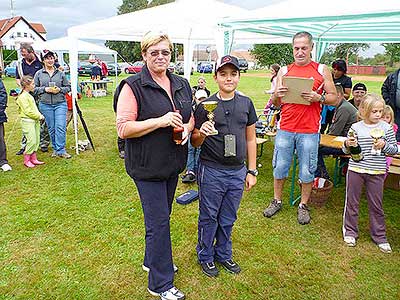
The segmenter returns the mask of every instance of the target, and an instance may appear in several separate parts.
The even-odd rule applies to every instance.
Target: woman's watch
[[[252,175],[256,177],[259,173],[257,169],[252,169],[254,170],[250,169],[247,171],[247,173]]]

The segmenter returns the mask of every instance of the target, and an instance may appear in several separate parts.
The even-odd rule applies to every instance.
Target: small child
[[[40,120],[44,120],[44,116],[39,112],[34,99],[29,92],[33,91],[35,87],[34,80],[32,76],[27,75],[22,77],[20,82],[21,84],[22,90],[19,96],[17,97],[16,102],[19,108],[19,114],[21,118],[21,125],[23,134],[26,138],[27,142],[24,154],[24,165],[29,168],[33,168],[36,165],[40,165],[45,163],[38,160],[36,153],[38,149],[40,140]]]
[[[387,242],[384,215],[382,204],[383,196],[383,188],[386,170],[386,163],[385,154],[395,154],[397,150],[395,135],[392,126],[381,120],[384,111],[385,103],[381,97],[375,94],[367,94],[360,105],[360,109],[362,120],[352,125],[349,131],[355,133],[358,138],[348,136],[343,145],[343,150],[346,154],[350,153],[350,147],[355,147],[360,146],[364,158],[358,162],[350,159],[346,183],[346,198],[344,210],[343,225],[343,232],[344,242],[351,247],[355,247],[358,236],[358,223],[359,205],[362,187],[365,186],[367,201],[368,201],[370,225],[370,232],[372,239],[378,246],[381,251],[385,253],[392,253],[391,245]],[[375,140],[371,137],[371,133],[378,130],[382,131],[382,137]],[[372,155],[376,150],[380,150],[379,154]]]
[[[185,175],[182,176],[182,183],[191,183],[196,181],[196,177],[201,147],[193,147],[191,143],[189,141],[188,148],[188,155],[186,169],[187,169]],[[193,109],[194,107],[194,111],[198,105],[209,96],[207,93],[204,89],[200,89],[195,92],[194,98]]]
[[[398,129],[398,125],[394,123],[394,114],[393,110],[389,105],[385,105],[384,112],[382,118],[382,120],[386,122],[392,126],[396,137],[396,134]],[[388,171],[393,159],[393,157],[387,156],[386,159],[386,170]],[[385,178],[387,177],[388,173],[387,174],[386,172]]]

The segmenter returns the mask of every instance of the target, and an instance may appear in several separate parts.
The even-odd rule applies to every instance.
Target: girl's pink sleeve
[[[136,121],[137,117],[137,109],[138,111],[137,101],[135,96],[129,85],[125,84],[122,89],[119,96],[118,100],[117,109],[117,114],[116,121],[118,136],[123,139],[127,137],[126,133],[125,133],[128,122]]]

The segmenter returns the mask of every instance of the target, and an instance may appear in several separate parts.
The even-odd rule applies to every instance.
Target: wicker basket
[[[333,182],[329,180],[325,180],[324,187],[320,188],[313,188],[310,196],[309,203],[312,205],[320,207],[324,205],[328,199],[330,195],[333,188]]]
[[[311,206],[321,207],[326,203],[330,195],[333,188],[333,182],[327,179],[324,184],[324,187],[320,188],[314,188],[313,186],[311,193],[308,204],[313,205]],[[300,184],[300,188],[301,188],[301,184],[299,183]]]

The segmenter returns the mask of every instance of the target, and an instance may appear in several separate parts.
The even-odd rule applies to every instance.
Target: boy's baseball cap
[[[230,64],[234,66],[237,70],[240,70],[239,65],[238,59],[236,57],[229,55],[224,55],[220,60],[218,59],[216,66],[215,73],[217,73],[219,69],[228,64]]]
[[[205,90],[201,89],[197,90],[195,94],[195,98],[198,100],[202,98],[207,98],[208,96]]]
[[[353,87],[353,91],[357,90],[361,90],[367,92],[367,88],[365,84],[361,83],[356,83]]]

